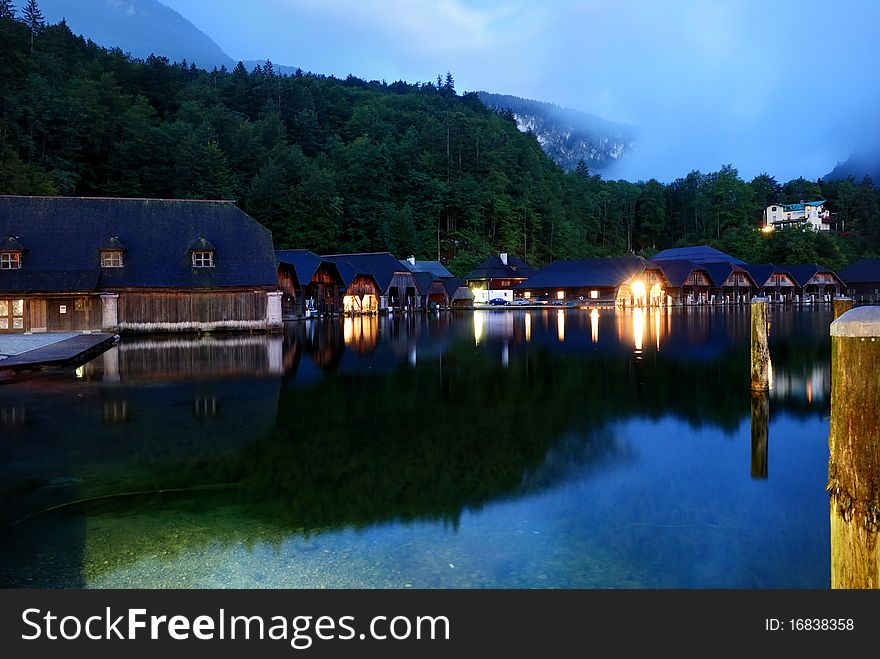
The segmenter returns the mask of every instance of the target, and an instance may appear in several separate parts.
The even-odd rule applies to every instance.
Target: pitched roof
[[[413,272],[429,272],[439,278],[446,277],[451,277],[452,275],[444,265],[439,261],[415,261],[415,265],[406,259],[402,259],[401,263]]]
[[[101,251],[126,251],[127,249],[117,237],[112,235],[107,237],[98,248]]]
[[[786,267],[780,266],[770,263],[764,264],[748,264],[744,266],[751,276],[757,286],[760,287],[764,286],[774,274],[784,274],[791,277],[791,274]]]
[[[840,277],[845,283],[855,283],[880,282],[880,259],[863,259],[845,267],[840,273]]]
[[[294,250],[276,250],[275,255],[277,263],[287,265],[293,268],[298,282],[301,286],[308,285],[320,267],[322,260],[318,255],[308,250],[300,249]]]
[[[672,288],[679,288],[683,286],[688,278],[694,270],[706,271],[705,266],[683,259],[677,259],[673,260],[663,260],[658,263],[667,280]]]
[[[721,287],[728,278],[733,272],[741,272],[746,275],[753,285],[757,286],[754,281],[754,279],[744,266],[734,262],[709,262],[702,265],[708,272],[711,279],[715,287]]]
[[[634,276],[642,272],[647,268],[659,270],[659,267],[640,257],[607,258],[556,261],[539,270],[526,281],[518,284],[513,288],[520,289],[558,288],[575,287],[616,287],[627,282]]]
[[[535,269],[525,262],[511,255],[507,255],[507,264],[505,265],[500,256],[493,256],[488,258],[475,268],[472,272],[465,276],[465,280],[473,280],[507,278],[526,278],[530,277],[535,273]]]
[[[416,281],[419,291],[423,294],[428,294],[434,281],[440,279],[434,276],[431,272],[424,271],[422,272],[413,272],[413,276]]]
[[[388,252],[377,252],[373,253],[338,254],[322,256],[326,260],[335,262],[345,261],[359,273],[373,276],[380,290],[384,293],[388,289],[396,272],[406,272],[411,274],[408,268],[404,267],[401,262]]]
[[[804,210],[806,206],[817,207],[824,204],[828,201],[824,199],[816,201],[804,202],[789,204],[776,204],[782,206],[784,210]]]
[[[455,277],[443,277],[441,280],[451,298],[461,288],[466,289],[471,297],[473,297],[469,289],[466,285],[463,280]]]
[[[701,245],[701,246],[667,249],[660,252],[650,259],[654,261],[671,260],[688,260],[700,264],[719,262],[729,262],[745,266],[745,262],[718,250],[707,245]]]
[[[277,274],[271,232],[230,202],[222,201],[0,196],[0,235],[14,235],[27,248],[21,269],[0,272],[0,290],[68,291],[77,290],[95,289],[140,288],[203,288],[248,286],[277,287]],[[101,268],[99,250],[109,236],[115,236],[127,249],[124,268]],[[217,251],[213,268],[193,268],[189,248],[204,235]]]
[[[818,273],[830,274],[840,281],[841,278],[831,270],[817,264],[792,264],[784,266],[800,287],[806,286],[810,279]]]
[[[10,235],[5,239],[0,242],[0,250],[9,251],[24,251],[25,248],[19,240],[17,236]]]

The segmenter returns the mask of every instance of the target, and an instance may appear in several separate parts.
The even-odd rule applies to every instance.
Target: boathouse
[[[144,332],[151,331],[267,330],[281,327],[281,302],[271,232],[228,201],[0,196],[0,332],[29,332],[101,330]]]
[[[658,263],[668,283],[667,294],[674,304],[704,304],[708,302],[712,284],[708,271],[704,266],[689,260],[677,259],[673,260],[663,260]]]
[[[801,300],[815,302],[830,301],[834,296],[842,294],[846,286],[839,276],[831,270],[817,264],[795,264],[784,266],[791,275],[797,285],[797,293]]]
[[[322,257],[333,262],[344,261],[351,265],[357,273],[371,276],[377,285],[379,293],[378,310],[387,310],[407,308],[411,309],[416,307],[418,300],[418,286],[412,272],[389,252],[375,252],[370,253],[335,254]]]
[[[880,301],[880,259],[863,259],[844,268],[840,273],[840,277],[846,285],[846,292],[855,299],[862,301]]]
[[[447,268],[438,261],[419,261],[412,256],[400,262],[414,274],[419,290],[419,300],[416,307],[426,309],[434,307],[448,308],[450,304],[450,298],[447,290],[441,279],[453,277]]]
[[[768,264],[750,264],[745,266],[756,286],[755,294],[759,296],[766,296],[773,302],[794,302],[795,291],[798,286],[791,274],[785,267]]]
[[[335,314],[340,312],[340,291],[346,288],[337,263],[322,258],[308,250],[276,250],[276,258],[278,269],[278,282],[282,292],[282,313],[284,319],[304,318],[313,315]]]
[[[754,281],[744,265],[729,261],[727,262],[707,262],[702,265],[708,272],[713,284],[710,294],[710,303],[736,304],[748,302],[756,291],[757,287]]]
[[[468,308],[473,306],[474,298],[473,294],[470,289],[463,280],[453,277],[443,277],[442,282],[447,291],[449,302],[449,307],[453,309]]]
[[[678,248],[672,248],[664,250],[652,257],[651,260],[656,262],[672,260],[688,260],[701,265],[709,263],[732,263],[742,266],[746,265],[746,262],[736,258],[719,250],[706,245]]]
[[[574,302],[582,304],[617,304],[625,306],[658,306],[665,303],[668,284],[660,265],[639,257],[608,258],[556,261],[539,270],[526,281],[513,287],[517,294],[535,301],[560,302]]]
[[[332,260],[338,267],[344,286],[341,290],[343,313],[347,315],[366,314],[375,314],[378,310],[381,293],[373,275],[366,273],[361,273],[346,260],[340,258]]]
[[[509,301],[513,300],[515,288],[534,274],[535,270],[527,263],[503,251],[499,256],[490,257],[477,266],[474,270],[464,277],[474,296],[474,301],[478,303],[484,303],[496,298],[501,298]]]

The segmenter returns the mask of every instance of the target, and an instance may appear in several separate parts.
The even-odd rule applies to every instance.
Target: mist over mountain
[[[135,57],[144,59],[153,54],[166,57],[171,61],[186,61],[207,69],[224,66],[231,69],[237,62],[225,53],[211,38],[174,10],[155,0],[39,0],[39,5],[48,23],[56,23],[64,18],[72,31],[108,48],[119,48]]]
[[[608,121],[592,114],[559,106],[554,104],[507,95],[479,91],[478,96],[487,106],[499,110],[512,112],[518,127],[522,132],[530,131],[535,135],[545,152],[558,164],[568,171],[573,170],[582,159],[592,171],[602,171],[631,151],[635,144],[635,127]]]
[[[857,182],[861,182],[865,176],[870,176],[876,184],[880,181],[880,149],[872,149],[859,151],[855,153],[843,163],[838,163],[831,172],[824,177],[827,180],[840,180],[851,177]]]

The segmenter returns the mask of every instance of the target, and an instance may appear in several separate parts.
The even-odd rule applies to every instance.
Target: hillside
[[[558,106],[553,104],[511,96],[479,91],[478,96],[488,106],[499,110],[512,112],[519,129],[524,132],[532,132],[547,154],[565,170],[573,170],[582,159],[592,171],[601,171],[631,151],[635,142],[635,127],[614,123],[591,114]]]
[[[832,171],[823,178],[829,180],[841,180],[851,177],[857,182],[860,182],[865,176],[869,176],[874,182],[880,182],[880,157],[877,150],[873,151],[861,151],[854,154],[843,163],[838,163]]]
[[[207,69],[224,66],[230,69],[237,63],[224,52],[211,38],[174,10],[155,0],[39,0],[39,5],[48,23],[56,23],[64,19],[75,34],[80,34],[107,48],[118,47],[123,51],[142,59],[152,54],[166,57],[173,61],[186,61]]]

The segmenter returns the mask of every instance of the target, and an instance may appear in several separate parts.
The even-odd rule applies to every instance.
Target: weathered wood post
[[[831,588],[880,588],[880,545],[878,535],[880,524],[880,307],[861,307],[846,312],[831,324],[832,350],[832,382],[829,444],[830,456],[827,488],[830,494],[831,563]]]
[[[835,296],[833,299],[833,316],[835,320],[845,313],[853,308],[853,302],[852,298],[841,296]]]
[[[751,477],[757,479],[766,479],[768,475],[768,461],[767,457],[768,451],[769,425],[769,398],[767,393],[762,391],[752,391],[751,398]]]
[[[768,297],[755,297],[751,303],[751,389],[757,391],[769,391],[770,379],[770,357],[768,343],[768,323],[767,319]]]

